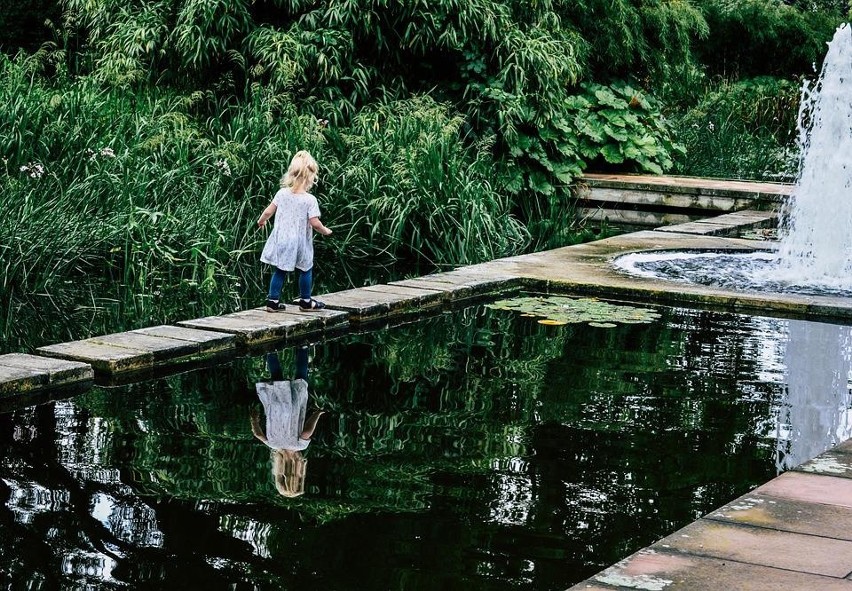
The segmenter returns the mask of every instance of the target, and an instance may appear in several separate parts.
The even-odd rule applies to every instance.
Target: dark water
[[[801,388],[815,382],[815,375],[789,376],[787,350],[793,336],[787,321],[664,308],[658,322],[605,329],[579,325],[543,326],[530,319],[477,307],[392,329],[343,338],[309,348],[309,409],[324,409],[304,457],[304,495],[292,499],[280,495],[273,484],[273,452],[252,433],[251,414],[261,409],[254,385],[270,378],[265,356],[241,359],[227,365],[122,388],[94,388],[76,397],[0,415],[0,580],[13,588],[429,590],[562,590],[773,477],[789,458],[831,445],[821,428],[805,436],[795,422],[837,421],[837,407],[821,414],[790,395],[791,376]],[[297,358],[293,349],[283,349],[279,357],[289,378]],[[822,373],[831,369],[802,363],[796,371]],[[817,331],[832,335],[847,328],[822,325]]]

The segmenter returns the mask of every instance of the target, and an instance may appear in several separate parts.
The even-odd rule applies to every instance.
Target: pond
[[[290,347],[206,369],[116,388],[96,387],[73,397],[0,415],[0,579],[20,588],[146,588],[386,590],[391,589],[555,590],[567,588],[849,436],[849,326],[661,307],[652,322],[545,325],[514,311],[475,306],[393,328],[348,335],[303,349]],[[267,389],[277,362],[286,380],[307,363],[306,413],[324,410],[305,449],[282,459],[261,438],[272,438],[257,391]],[[279,489],[274,482],[279,474],[298,476]]]

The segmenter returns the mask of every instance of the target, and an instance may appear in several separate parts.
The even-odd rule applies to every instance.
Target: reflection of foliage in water
[[[389,544],[398,550],[404,576],[418,577],[433,566],[422,561],[423,554],[439,553],[445,580],[466,581],[472,568],[487,570],[502,582],[515,576],[510,570],[534,564],[535,571],[588,569],[615,561],[749,489],[774,471],[771,410],[780,385],[761,372],[768,326],[751,320],[693,311],[663,309],[661,322],[619,325],[615,330],[588,328],[580,323],[555,328],[530,322],[520,316],[483,308],[449,312],[417,324],[350,336],[311,348],[311,403],[328,411],[304,455],[308,460],[305,496],[286,500],[274,491],[269,450],[250,434],[249,414],[258,404],[255,382],[269,378],[263,356],[117,389],[92,389],[89,393],[41,413],[45,428],[41,455],[32,456],[35,446],[7,435],[0,453],[0,479],[34,483],[55,493],[75,483],[51,480],[44,466],[67,467],[82,484],[72,500],[73,517],[68,506],[44,509],[51,518],[34,521],[34,539],[58,538],[77,548],[76,520],[89,516],[93,495],[108,492],[119,504],[113,513],[116,522],[136,537],[174,539],[200,522],[216,525],[204,535],[192,538],[193,551],[228,562],[230,581],[269,580],[280,572],[272,564],[297,555],[307,571],[328,572],[326,548],[361,559],[372,551],[383,557]],[[158,569],[161,561],[192,558],[175,545],[138,554],[127,548],[127,562],[138,561],[140,568]],[[268,563],[228,553],[224,540],[247,540]],[[43,429],[43,424],[16,417],[16,432],[24,435]],[[397,588],[363,572],[366,588]],[[16,546],[0,528],[0,553]],[[293,352],[281,351],[282,366],[292,368]],[[414,534],[432,538],[425,543],[407,544]],[[511,565],[494,567],[493,556]]]
[[[614,328],[616,322],[626,324],[648,323],[660,318],[659,313],[650,309],[626,305],[616,305],[593,298],[577,298],[561,296],[524,296],[496,301],[487,307],[499,310],[508,310],[520,312],[528,316],[545,318],[537,322],[542,324],[561,325],[572,323],[586,323],[597,328]]]
[[[434,474],[456,475],[462,480],[487,476],[506,459],[527,457],[532,453],[529,426],[541,422],[620,436],[645,428],[672,423],[698,430],[708,419],[706,404],[684,396],[690,385],[658,382],[647,369],[666,366],[667,359],[687,358],[684,344],[672,339],[669,330],[659,324],[616,331],[588,331],[577,325],[554,328],[529,324],[524,319],[479,309],[445,314],[425,322],[371,334],[353,336],[315,348],[311,365],[312,404],[327,411],[308,451],[308,494],[296,500],[281,500],[271,485],[268,450],[251,437],[247,410],[256,403],[254,383],[267,377],[263,357],[239,360],[211,376],[199,372],[134,387],[145,400],[139,421],[130,421],[113,394],[96,390],[79,401],[100,416],[112,416],[113,433],[133,441],[135,485],[145,495],[282,505],[297,511],[302,517],[321,522],[370,511],[424,511],[435,491]],[[594,306],[591,310],[605,310],[634,322],[657,314],[625,306]],[[582,342],[583,356],[574,357],[568,371],[553,369],[554,362]],[[463,499],[468,493],[460,483],[443,489],[442,494]],[[292,351],[281,352],[283,367],[292,366]],[[644,402],[648,398],[668,400],[664,404]],[[577,398],[573,391],[589,392]],[[630,376],[647,376],[642,382]]]
[[[418,511],[426,508],[434,473],[486,474],[497,459],[528,454],[522,432],[545,380],[547,363],[562,352],[564,338],[514,340],[513,319],[493,317],[483,323],[481,310],[466,310],[394,330],[352,337],[316,348],[311,365],[311,405],[327,410],[308,452],[308,495],[295,500],[278,498],[271,484],[268,450],[251,437],[247,408],[256,402],[254,383],[268,376],[263,356],[238,361],[217,370],[217,378],[199,371],[126,388],[126,395],[145,397],[139,417],[130,418],[114,392],[96,389],[76,400],[95,415],[110,417],[110,433],[118,440],[132,440],[134,485],[145,495],[198,499],[284,504],[319,522],[362,511]],[[292,350],[281,352],[282,367],[292,367]],[[247,407],[242,421],[233,417],[233,404]],[[247,470],[263,478],[245,479]],[[314,472],[322,472],[325,482],[319,481]]]

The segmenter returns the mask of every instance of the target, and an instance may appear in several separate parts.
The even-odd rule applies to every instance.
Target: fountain
[[[848,231],[852,218],[852,200],[849,193],[852,188],[852,27],[845,24],[838,28],[831,42],[817,83],[812,87],[804,84],[798,122],[801,163],[798,181],[783,215],[782,236],[778,253],[778,273],[789,282],[807,281],[832,286],[849,287],[852,268],[852,234]]]
[[[701,251],[636,253],[616,259],[616,267],[633,275],[689,282],[725,288],[816,295],[852,296],[852,184],[852,27],[844,23],[834,33],[817,82],[803,84],[798,121],[800,164],[796,185],[781,214],[780,239],[775,252],[727,253]]]

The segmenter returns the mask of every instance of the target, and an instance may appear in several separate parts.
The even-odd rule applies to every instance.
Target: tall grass
[[[0,154],[4,165],[0,175],[3,215],[0,231],[0,291],[4,298],[54,292],[67,280],[89,282],[102,278],[121,286],[122,315],[131,323],[145,324],[198,313],[213,313],[240,306],[241,295],[248,290],[256,297],[262,290],[256,248],[264,236],[254,228],[254,220],[274,190],[291,153],[300,148],[317,149],[320,128],[311,117],[299,117],[289,100],[257,91],[243,104],[217,104],[199,92],[188,96],[151,89],[132,92],[103,89],[89,79],[60,79],[51,83],[38,76],[33,59],[0,57]],[[63,302],[59,305],[73,309],[80,302]]]
[[[736,81],[723,80],[712,84],[693,106],[672,118],[677,137],[686,146],[686,158],[677,165],[676,172],[687,175],[773,181],[790,181],[795,178],[797,159],[795,135],[799,85],[792,81],[767,77]]]
[[[343,210],[349,252],[380,261],[409,260],[424,261],[437,266],[474,263],[520,252],[528,242],[529,236],[522,224],[509,214],[511,202],[489,180],[492,165],[490,143],[484,140],[467,147],[459,141],[463,119],[426,96],[381,105],[365,110],[356,117],[351,126],[334,135],[331,186],[327,192],[331,206]]]
[[[91,78],[41,78],[35,59],[0,57],[0,190],[3,194],[0,227],[0,298],[17,302],[1,311],[4,340],[12,341],[13,314],[39,316],[39,305],[27,304],[36,293],[67,313],[112,305],[112,326],[94,325],[91,330],[120,329],[233,310],[261,300],[267,276],[257,257],[267,233],[257,230],[255,221],[278,187],[278,180],[296,149],[310,149],[321,163],[321,181],[316,190],[328,225],[337,230],[332,240],[317,240],[320,290],[341,263],[450,265],[475,262],[520,251],[526,244],[525,229],[508,214],[508,202],[489,184],[489,146],[464,144],[461,118],[426,97],[365,110],[350,127],[327,130],[313,117],[300,114],[288,95],[273,94],[259,87],[249,87],[244,100],[219,101],[206,93],[181,94],[173,91],[105,89]],[[335,287],[348,287],[341,275]]]

